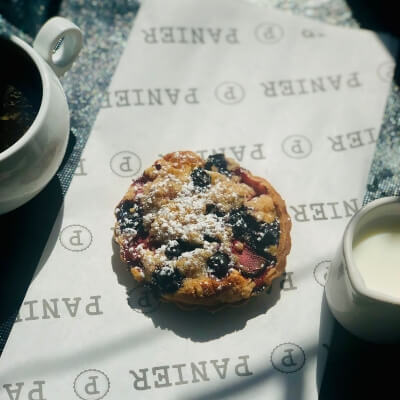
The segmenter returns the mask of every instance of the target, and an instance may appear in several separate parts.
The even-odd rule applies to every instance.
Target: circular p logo
[[[122,151],[117,153],[111,158],[110,162],[110,166],[113,172],[117,175],[121,177],[131,177],[135,175],[140,171],[141,165],[141,161],[138,155],[130,151]]]
[[[395,68],[395,64],[391,61],[387,61],[382,63],[378,66],[378,75],[380,79],[384,82],[391,82],[391,81],[393,77]]]
[[[288,157],[298,159],[302,159],[307,157],[311,154],[312,150],[312,145],[311,141],[307,137],[300,135],[293,135],[285,138],[282,144],[282,150]]]
[[[91,244],[93,238],[92,234],[88,228],[82,225],[75,224],[77,225],[69,225],[62,229],[59,238],[61,245],[68,250],[78,252],[86,250]]]
[[[306,358],[304,352],[302,348],[296,344],[292,343],[283,343],[278,346],[272,351],[271,356],[271,363],[275,369],[282,373],[293,373],[298,371],[304,366]]]
[[[314,269],[313,273],[315,279],[318,284],[324,287],[327,279],[328,272],[331,262],[330,260],[325,260],[320,262],[319,262]]]
[[[215,91],[215,95],[218,100],[222,103],[227,105],[231,105],[236,104],[242,101],[245,96],[245,92],[243,87],[239,84],[235,82],[224,82],[216,87]]]
[[[74,387],[74,391],[77,397],[83,400],[100,400],[104,398],[108,393],[110,388],[110,382],[106,374],[100,370],[94,369],[89,369],[80,373],[75,379],[73,387]]]
[[[283,28],[279,25],[275,23],[266,22],[257,26],[255,30],[255,36],[258,41],[265,44],[273,44],[278,42],[284,37],[284,32]]]

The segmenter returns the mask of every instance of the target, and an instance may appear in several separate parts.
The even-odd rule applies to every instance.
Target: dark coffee
[[[2,54],[2,60],[0,63],[0,152],[5,150],[20,139],[32,124],[39,110],[42,99],[42,95],[43,89],[40,74],[36,66],[30,57],[18,46],[5,37],[0,35],[0,54]]]

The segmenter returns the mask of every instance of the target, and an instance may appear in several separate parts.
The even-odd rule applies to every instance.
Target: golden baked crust
[[[283,273],[291,245],[290,235],[291,223],[284,201],[268,181],[252,174],[221,154],[210,156],[206,161],[191,151],[181,151],[168,154],[146,169],[142,177],[134,181],[116,209],[115,239],[120,246],[122,260],[127,263],[132,275],[137,281],[151,286],[158,291],[163,299],[184,306],[202,306],[210,308],[229,303],[239,303],[260,292],[270,285],[272,281]]]

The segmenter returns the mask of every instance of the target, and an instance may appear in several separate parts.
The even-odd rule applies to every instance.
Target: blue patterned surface
[[[85,36],[84,47],[80,57],[62,81],[68,99],[71,112],[71,138],[67,156],[57,174],[63,196],[66,193],[100,106],[102,93],[106,90],[122,52],[139,6],[137,0],[111,0],[107,1],[89,0],[65,0],[61,2],[46,0],[3,0],[0,5],[0,33],[4,32],[16,34],[29,42],[46,19],[55,14],[69,18],[81,28]],[[370,171],[366,191],[365,202],[384,196],[400,195],[400,95],[398,85],[394,83],[387,104],[384,120],[375,155]],[[247,0],[251,2],[272,5],[296,14],[318,19],[328,23],[353,27],[357,27],[357,23],[352,17],[348,7],[342,0],[315,1],[293,0]],[[15,313],[0,324],[0,352],[4,346],[15,318]]]

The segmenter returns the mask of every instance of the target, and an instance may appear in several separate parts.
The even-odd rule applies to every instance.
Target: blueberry
[[[229,223],[231,224],[233,232],[235,238],[243,238],[244,235],[249,231],[250,225],[250,220],[249,216],[244,208],[239,208],[241,209],[236,209],[231,211],[229,215]]]
[[[175,241],[170,241],[167,246],[165,252],[165,254],[169,260],[175,257],[179,257],[184,250],[182,246],[178,241],[174,240]]]
[[[219,278],[225,277],[227,273],[229,268],[229,264],[230,260],[228,255],[224,253],[220,252],[215,252],[207,261],[207,265],[209,269],[212,274]]]
[[[135,202],[132,200],[126,200],[122,202],[121,202],[117,208],[117,210],[116,215],[118,219],[121,219],[122,217],[123,216],[130,212],[130,209],[134,207],[135,207]]]
[[[221,217],[225,215],[222,211],[219,210],[215,204],[207,204],[206,207],[206,214],[215,214],[216,216]]]
[[[165,255],[166,255],[168,259],[172,259],[175,257],[179,257],[182,253],[187,252],[193,251],[195,249],[201,247],[201,245],[200,244],[192,243],[181,240],[173,240],[168,243],[168,244],[165,250]]]
[[[279,238],[279,221],[275,221],[271,223],[260,223],[257,230],[251,231],[249,238],[249,245],[260,254],[266,254],[265,249],[270,246],[278,244]]]
[[[229,215],[229,223],[231,224],[233,233],[235,238],[243,240],[246,243],[256,252],[261,255],[266,256],[267,252],[264,250],[269,246],[278,244],[279,240],[279,221],[277,220],[271,223],[265,223],[257,221],[258,220],[249,214],[245,207],[238,209],[232,210]]]
[[[203,188],[209,186],[211,183],[211,179],[207,172],[202,168],[197,167],[193,170],[191,174],[191,177],[194,185],[198,187]]]
[[[143,220],[143,213],[140,205],[132,200],[125,200],[120,204],[116,213],[117,218],[122,232],[129,230],[135,230],[139,236],[144,233]]]
[[[210,155],[207,159],[205,166],[206,171],[207,170],[212,170],[213,165],[216,169],[217,169],[217,171],[221,173],[229,176],[231,175],[229,171],[228,172],[227,162],[223,153],[217,153],[219,154]]]
[[[265,252],[264,252],[263,256],[266,260],[267,265],[275,265],[277,261],[276,257],[269,253]]]
[[[182,285],[183,277],[179,270],[166,266],[154,270],[152,277],[152,284],[162,293],[173,293],[177,291],[180,287]]]

